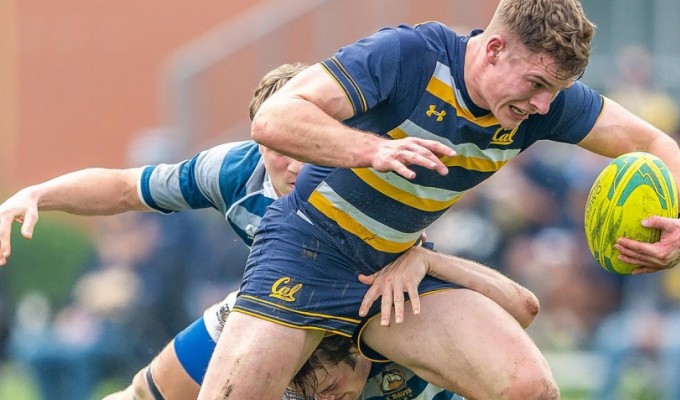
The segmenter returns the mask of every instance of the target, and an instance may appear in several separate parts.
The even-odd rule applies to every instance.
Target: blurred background
[[[70,171],[93,166],[119,168],[162,162],[176,162],[217,143],[249,138],[248,101],[262,74],[284,62],[315,62],[327,57],[341,47],[388,25],[439,20],[464,33],[487,24],[497,1],[431,0],[203,0],[199,2],[167,1],[1,0],[0,5],[0,200],[22,188]],[[214,211],[171,215],[129,214],[113,217],[73,217],[58,213],[43,213],[30,243],[14,232],[12,257],[0,273],[0,399],[94,399],[125,386],[136,370],[148,362],[173,335],[238,283],[248,250]],[[639,277],[621,277],[604,272],[591,258],[583,234],[583,205],[591,184],[608,161],[573,147],[548,143],[536,145],[455,206],[428,234],[441,251],[468,257],[495,267],[532,289],[542,302],[542,311],[530,332],[547,356],[566,399],[680,399],[680,286],[680,270]],[[587,15],[598,26],[591,63],[583,80],[670,134],[677,135],[680,94],[680,0],[582,0]]]

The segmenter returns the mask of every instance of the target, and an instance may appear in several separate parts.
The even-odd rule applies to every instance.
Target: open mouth
[[[521,110],[518,108],[514,106],[510,105],[510,107],[513,113],[514,114],[520,117],[524,117],[528,115],[529,114],[525,111]]]

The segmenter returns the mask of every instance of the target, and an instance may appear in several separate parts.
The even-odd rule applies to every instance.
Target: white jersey
[[[163,164],[147,166],[143,169],[138,186],[139,197],[143,203],[160,212],[165,213],[194,209],[213,208],[221,212],[238,235],[250,246],[252,242],[254,233],[266,209],[277,197],[265,169],[258,144],[253,141],[238,142],[223,144],[201,152],[191,159],[175,164]]]
[[[429,383],[416,375],[410,370],[403,366],[393,363],[374,363],[370,372],[367,383],[360,399],[365,400],[463,400],[465,399],[451,392]]]

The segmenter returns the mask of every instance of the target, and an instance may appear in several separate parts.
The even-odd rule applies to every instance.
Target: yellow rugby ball
[[[676,185],[669,169],[659,158],[649,153],[636,152],[622,155],[609,163],[593,183],[585,208],[585,232],[589,248],[596,261],[607,271],[620,274],[629,274],[638,266],[625,263],[618,259],[619,253],[613,246],[618,238],[625,237],[644,242],[654,243],[660,239],[660,230],[642,227],[641,220],[653,215],[672,218],[678,218],[678,198]]]

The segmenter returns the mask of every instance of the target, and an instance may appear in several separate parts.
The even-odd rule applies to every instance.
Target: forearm
[[[376,151],[378,142],[388,140],[375,135],[350,128],[340,122],[354,116],[354,111],[345,93],[333,78],[319,65],[314,65],[301,72],[265,101],[256,114],[251,127],[252,137],[256,142],[301,161],[335,167],[371,167],[371,157]]]
[[[677,186],[680,185],[680,150],[676,141],[671,137],[667,135],[662,135],[651,141],[646,151],[659,157],[669,168],[673,176]]]
[[[522,327],[526,328],[532,323],[540,308],[538,299],[532,292],[495,270],[472,261],[438,253],[430,252],[428,274],[443,280],[455,283],[480,293],[497,303],[517,320]]]
[[[47,211],[54,210],[80,215],[110,215],[134,210],[141,211],[150,209],[139,200],[137,193],[137,180],[140,173],[139,169],[118,170],[97,168],[90,168],[66,174],[40,184],[22,189],[30,196],[35,198],[39,210]]]

